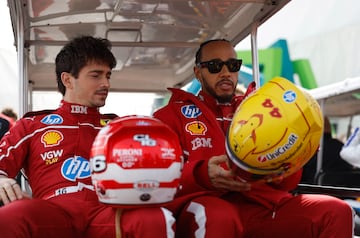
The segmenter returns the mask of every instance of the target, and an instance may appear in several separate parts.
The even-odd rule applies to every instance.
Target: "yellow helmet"
[[[255,92],[246,98],[240,105],[235,112],[234,116],[226,136],[226,150],[235,171],[237,175],[246,180],[260,180],[271,181],[275,179],[285,177],[299,170],[315,153],[319,146],[323,130],[323,117],[318,103],[312,96],[302,90],[285,78],[277,77],[268,82]]]

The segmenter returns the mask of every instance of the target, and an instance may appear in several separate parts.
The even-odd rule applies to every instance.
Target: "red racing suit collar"
[[[61,100],[60,105],[61,110],[72,114],[79,114],[94,115],[99,114],[99,108],[97,107],[92,107],[84,106],[79,104],[66,102],[65,100]]]

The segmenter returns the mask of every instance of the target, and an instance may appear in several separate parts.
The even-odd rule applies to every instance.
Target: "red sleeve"
[[[0,142],[0,174],[9,177],[14,178],[18,173],[23,166],[25,158],[28,153],[28,142],[31,137],[29,134],[26,134],[26,119],[21,119],[16,122],[14,127],[10,128],[10,133],[3,136]]]

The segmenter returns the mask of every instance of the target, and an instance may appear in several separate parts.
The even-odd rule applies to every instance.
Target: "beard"
[[[234,89],[231,94],[226,94],[218,95],[214,89],[208,84],[206,80],[203,80],[203,88],[207,93],[213,97],[220,103],[230,103],[235,94],[235,88],[237,87],[234,87]]]

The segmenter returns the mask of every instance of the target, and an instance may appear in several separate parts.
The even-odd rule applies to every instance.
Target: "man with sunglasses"
[[[294,196],[289,192],[296,187],[301,177],[300,171],[278,183],[256,183],[250,184],[237,179],[228,167],[228,159],[225,152],[225,136],[236,108],[247,95],[255,90],[255,84],[251,82],[244,96],[235,96],[241,62],[230,42],[224,39],[216,39],[202,43],[196,54],[194,71],[196,78],[201,82],[201,90],[197,96],[178,89],[171,89],[172,95],[167,105],[155,112],[154,116],[160,119],[172,127],[177,133],[180,139],[185,159],[180,188],[173,203],[167,207],[173,211],[177,219],[177,237],[181,238],[202,237],[210,238],[227,237],[260,237],[264,238],[275,237],[328,237],[334,237],[351,238],[353,233],[352,222],[352,210],[348,205],[339,199],[321,195],[304,195]]]

